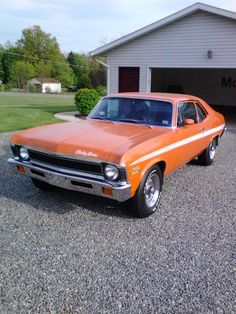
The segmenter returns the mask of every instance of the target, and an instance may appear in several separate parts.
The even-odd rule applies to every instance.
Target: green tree
[[[61,63],[54,64],[52,68],[51,75],[56,79],[61,82],[64,86],[68,86],[72,85],[74,81],[74,77],[73,72],[69,65],[69,64],[66,63],[66,60],[62,59]]]
[[[3,51],[4,51],[2,46],[0,44],[0,81],[3,81],[3,75],[4,75],[2,63]]]
[[[52,76],[51,75],[52,69],[52,65],[49,63],[45,63],[44,61],[40,61],[34,64],[35,72],[35,76],[40,78],[44,78]]]
[[[1,64],[3,73],[2,75],[2,79],[4,84],[8,84],[10,82],[11,78],[10,79],[11,72],[11,68],[13,64],[13,63],[22,58],[17,55],[19,52],[17,48],[9,44],[8,44],[7,48],[2,47],[0,48],[2,51]]]
[[[77,89],[84,88],[90,88],[92,87],[91,80],[89,76],[89,67],[87,58],[85,54],[79,54],[71,52],[70,52],[67,59],[74,73],[74,84],[79,88]]]
[[[37,76],[44,77],[53,77],[61,81],[64,86],[70,85],[73,81],[73,72],[70,67],[66,60],[60,51],[59,45],[55,37],[54,37],[49,33],[45,33],[39,26],[35,25],[34,27],[27,28],[22,31],[22,35],[21,39],[17,41],[16,45],[18,49],[20,49],[28,61],[32,63],[35,67]]]
[[[27,88],[27,81],[32,78],[35,74],[35,70],[32,64],[22,61],[17,61],[12,65],[11,70],[11,79],[13,83],[16,83],[17,87],[26,90]]]
[[[106,85],[106,68],[100,64],[93,58],[90,55],[86,54],[79,54],[71,52],[70,52],[67,59],[74,73],[75,77],[75,85],[79,88],[95,88],[101,85]],[[101,61],[105,62],[106,61],[103,57]]]
[[[52,60],[59,55],[60,55],[60,51],[59,46],[55,37],[53,37],[50,33],[46,33],[42,30],[40,26],[36,25],[35,26],[23,29],[21,39],[16,42],[16,47],[20,49],[26,58],[28,57],[32,58],[36,58],[35,61],[32,59],[29,60],[34,64],[39,61],[36,59]]]
[[[97,88],[98,86],[105,85],[108,83],[106,82],[107,72],[106,67],[98,63],[95,59],[90,56],[88,58],[89,70],[89,74],[93,88]],[[99,57],[99,60],[106,64],[106,59],[102,57]]]

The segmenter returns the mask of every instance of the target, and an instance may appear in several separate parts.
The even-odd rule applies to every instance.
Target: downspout
[[[110,66],[107,64],[95,58],[95,61],[103,66],[107,68],[107,94],[111,93],[110,92],[110,83],[109,85],[110,81]]]

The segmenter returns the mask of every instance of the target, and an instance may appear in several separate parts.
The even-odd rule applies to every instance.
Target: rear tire
[[[198,159],[199,163],[205,166],[211,165],[213,163],[215,156],[216,152],[217,140],[215,139],[213,139],[211,143],[208,146],[198,157]]]
[[[129,200],[129,205],[132,209],[136,216],[143,218],[147,217],[154,213],[157,209],[160,201],[162,187],[163,179],[163,174],[158,166],[152,166],[147,172],[142,179],[138,189],[135,194],[133,198]]]
[[[32,182],[34,185],[35,186],[40,189],[45,191],[49,191],[54,189],[54,186],[51,185],[46,182],[39,180],[35,178],[31,178]]]

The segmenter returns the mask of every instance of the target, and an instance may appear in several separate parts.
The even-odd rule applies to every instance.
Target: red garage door
[[[138,92],[139,90],[139,67],[119,67],[119,92]]]

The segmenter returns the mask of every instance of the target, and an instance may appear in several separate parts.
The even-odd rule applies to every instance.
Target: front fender
[[[146,172],[153,166],[158,164],[159,163],[165,163],[165,168],[163,173],[163,177],[164,176],[168,174],[174,170],[175,161],[175,157],[173,153],[166,153],[166,154],[158,156],[157,157],[148,159],[141,162],[137,164],[132,164],[128,167],[127,168],[127,172],[130,184],[131,184],[131,197],[133,197],[140,184],[141,181]]]

